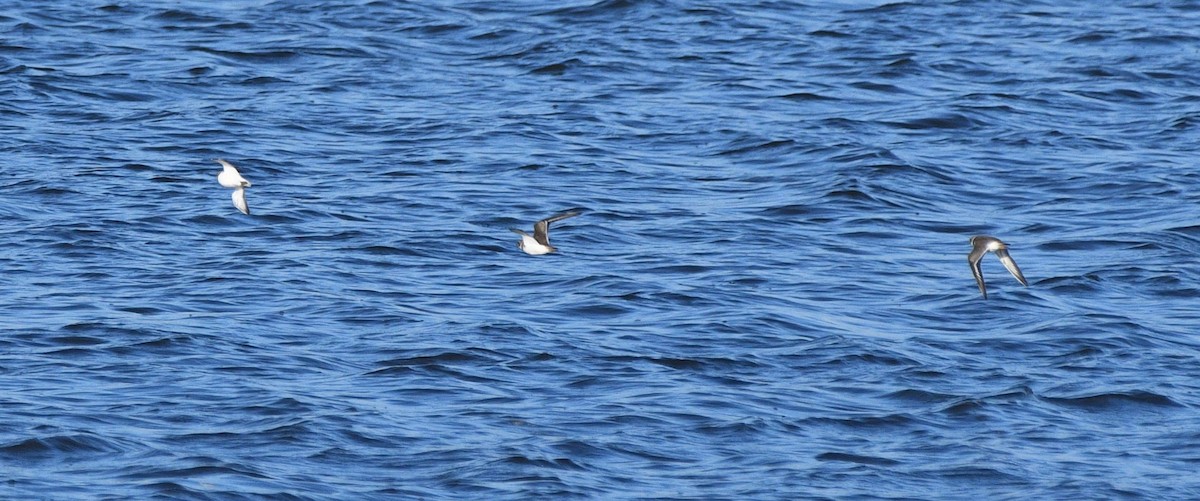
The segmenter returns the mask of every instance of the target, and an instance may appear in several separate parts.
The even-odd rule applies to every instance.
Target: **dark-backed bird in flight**
[[[982,295],[986,300],[987,294],[984,278],[981,269],[981,261],[988,251],[994,252],[1006,269],[1024,286],[1028,286],[1027,282],[1019,268],[1008,252],[1008,245],[995,237],[980,235],[970,237],[972,249],[967,258]]]

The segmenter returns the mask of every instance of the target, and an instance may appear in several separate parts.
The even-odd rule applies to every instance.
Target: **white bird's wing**
[[[243,213],[247,215],[250,214],[245,195],[245,188],[239,188],[233,191],[232,196],[233,205]]]
[[[548,231],[551,223],[579,215],[580,211],[569,211],[539,221],[535,224],[534,231],[534,239],[543,245],[549,246]]]
[[[542,220],[535,223],[533,238],[542,245],[549,246],[548,233],[550,220]]]

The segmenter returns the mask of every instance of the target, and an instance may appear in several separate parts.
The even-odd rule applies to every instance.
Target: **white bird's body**
[[[226,188],[234,189],[232,196],[233,205],[243,213],[248,215],[250,214],[245,195],[245,188],[252,186],[250,182],[244,178],[232,164],[222,159],[216,159],[223,166],[223,170],[217,177],[219,184]]]
[[[512,230],[521,235],[521,240],[518,244],[519,248],[528,254],[533,255],[544,255],[555,251],[557,249],[547,244],[544,245],[539,242],[532,236],[520,230]]]

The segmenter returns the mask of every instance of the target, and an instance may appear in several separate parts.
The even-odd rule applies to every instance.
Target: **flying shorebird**
[[[972,249],[967,258],[984,299],[988,298],[985,283],[980,264],[982,259],[988,251],[994,252],[1008,271],[1024,286],[1029,286],[1019,268],[1008,252],[1008,245],[994,237],[982,235],[970,237]]]
[[[569,211],[538,221],[534,226],[534,233],[532,236],[519,229],[511,229],[513,232],[521,235],[521,239],[518,243],[518,247],[529,255],[540,255],[555,252],[557,249],[549,243],[548,235],[549,225],[554,222],[579,215],[580,211]]]
[[[241,176],[235,166],[228,162],[222,159],[215,160],[223,166],[223,170],[217,177],[218,182],[224,187],[234,189],[232,196],[233,205],[243,213],[249,215],[249,210],[245,195],[245,189],[251,186],[250,182]]]

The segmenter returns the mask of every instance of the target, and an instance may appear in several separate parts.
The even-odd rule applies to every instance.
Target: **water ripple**
[[[823,7],[752,1],[699,5],[668,1],[597,0],[564,4],[465,2],[454,5],[111,3],[16,6],[0,14],[0,54],[3,173],[0,303],[0,463],[6,473],[3,496],[326,499],[414,497],[751,499],[895,496],[906,498],[1195,498],[1196,397],[1200,230],[1195,159],[1200,77],[1189,54],[1200,9],[1185,3],[1071,6],[1015,2],[841,2]],[[971,234],[1004,238],[1031,284],[1020,285],[990,256],[983,263],[990,298],[981,298],[965,259]],[[586,212],[553,228],[556,255],[527,257],[509,231],[573,206]],[[216,158],[230,158],[251,181],[252,218],[238,213],[216,181]]]

